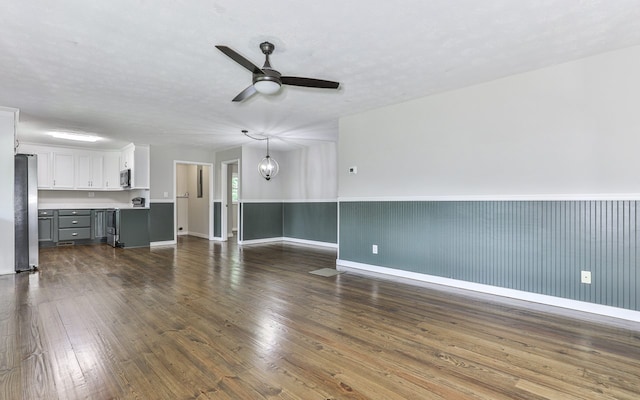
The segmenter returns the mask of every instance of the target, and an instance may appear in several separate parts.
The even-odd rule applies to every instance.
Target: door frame
[[[215,240],[213,235],[214,229],[213,201],[214,197],[214,180],[213,178],[215,171],[213,163],[200,162],[188,161],[174,160],[173,169],[173,202],[174,206],[173,227],[174,232],[173,233],[174,242],[177,242],[177,210],[178,206],[177,199],[177,164],[197,165],[201,165],[209,168],[209,192],[208,211],[209,215],[208,222],[208,240]]]
[[[234,164],[238,166],[238,177],[239,181],[238,194],[238,229],[237,233],[239,243],[241,240],[241,234],[242,230],[240,217],[241,201],[241,166],[240,159],[233,159],[229,160],[221,161],[221,174],[220,178],[221,182],[221,227],[219,240],[226,241],[228,240],[228,196],[231,182],[228,179],[228,166]]]

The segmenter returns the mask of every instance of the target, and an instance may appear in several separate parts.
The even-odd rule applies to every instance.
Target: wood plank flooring
[[[506,399],[640,399],[640,330],[575,319],[499,302],[351,274],[323,277],[307,273],[316,269],[335,267],[336,251],[282,244],[243,246],[182,236],[177,246],[147,249],[114,249],[105,245],[64,247],[41,250],[41,272],[0,276],[0,399]]]

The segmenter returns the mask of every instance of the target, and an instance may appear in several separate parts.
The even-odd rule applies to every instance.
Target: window
[[[232,203],[237,203],[238,201],[238,176],[237,172],[232,174],[231,183],[231,191]]]

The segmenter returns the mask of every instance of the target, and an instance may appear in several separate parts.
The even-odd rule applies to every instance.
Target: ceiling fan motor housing
[[[273,94],[279,91],[282,84],[280,73],[271,67],[269,57],[275,48],[273,44],[269,42],[264,42],[259,45],[261,50],[265,56],[265,61],[262,69],[262,73],[253,73],[253,83],[258,91],[264,94]],[[274,82],[277,86],[273,84]]]

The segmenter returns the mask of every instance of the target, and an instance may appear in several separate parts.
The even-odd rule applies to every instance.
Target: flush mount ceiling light
[[[265,157],[258,164],[258,169],[262,177],[269,181],[271,178],[276,176],[279,170],[279,166],[278,162],[274,159],[270,157],[269,152],[269,137],[259,138],[249,135],[247,130],[242,130],[243,134],[248,137],[255,140],[266,140],[267,144],[267,152]]]
[[[59,132],[56,131],[48,133],[53,137],[60,139],[79,141],[86,142],[95,142],[103,138],[98,137],[100,136],[83,134],[68,132]]]
[[[254,88],[260,93],[268,95],[273,94],[279,91],[281,86],[280,83],[274,80],[270,80],[268,76],[263,76],[262,79],[258,78],[254,84]]]

